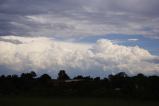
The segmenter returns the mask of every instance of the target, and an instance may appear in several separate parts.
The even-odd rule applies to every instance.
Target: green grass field
[[[111,99],[101,98],[36,98],[30,97],[32,98],[26,97],[1,97],[0,100],[0,106],[159,106],[159,102],[149,101],[144,101],[128,100]]]

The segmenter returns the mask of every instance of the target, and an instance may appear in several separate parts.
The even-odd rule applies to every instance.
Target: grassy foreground
[[[44,98],[22,97],[0,97],[0,106],[159,106],[159,102],[155,101],[144,101],[128,100],[111,99],[101,98]]]

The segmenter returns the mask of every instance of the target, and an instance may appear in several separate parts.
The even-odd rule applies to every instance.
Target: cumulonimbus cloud
[[[143,73],[147,75],[157,74],[159,71],[159,63],[157,62],[159,57],[151,54],[146,50],[137,46],[133,47],[123,46],[115,44],[108,40],[104,39],[100,39],[94,44],[84,44],[78,43],[62,42],[55,39],[44,37],[39,37],[35,38],[31,37],[26,37],[6,36],[2,36],[0,42],[0,65],[8,68],[9,69],[14,70],[18,72],[23,72],[27,70],[33,70],[37,72],[41,72],[42,70],[47,73],[56,73],[59,69],[64,69],[73,75],[77,74],[85,74],[96,75],[96,76],[105,74],[106,75],[111,73],[115,73],[123,71],[131,75],[139,73]]]

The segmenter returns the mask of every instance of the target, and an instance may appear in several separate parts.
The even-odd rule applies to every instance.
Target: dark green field
[[[145,101],[129,100],[124,100],[114,99],[98,98],[36,98],[30,97],[32,98],[26,97],[21,97],[23,98],[17,97],[1,97],[0,100],[0,106],[159,106],[159,102],[155,101]]]

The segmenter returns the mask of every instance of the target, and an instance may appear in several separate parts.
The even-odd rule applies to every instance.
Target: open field
[[[114,99],[98,98],[40,98],[30,97],[32,98],[26,97],[1,97],[0,100],[0,106],[159,106],[159,102],[149,101],[145,101],[129,100],[124,100]]]

